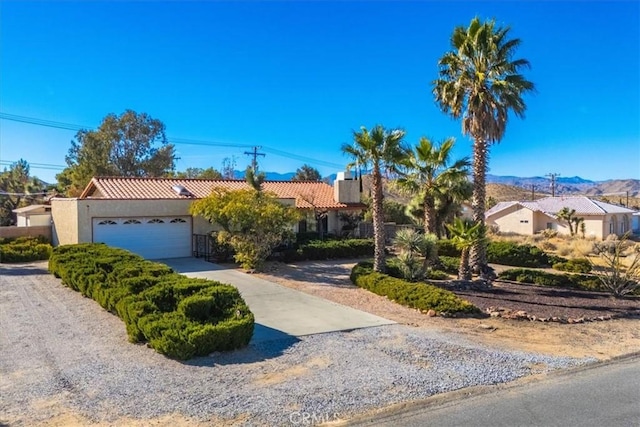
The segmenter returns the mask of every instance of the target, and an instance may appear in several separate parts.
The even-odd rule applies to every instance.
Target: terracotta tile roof
[[[230,190],[245,189],[250,188],[244,180],[213,180],[191,179],[155,178],[110,177],[94,177],[78,199],[146,200],[198,198],[203,198],[209,195],[214,188],[225,188]],[[297,208],[311,208],[312,204],[319,208],[326,209],[355,208],[362,208],[363,204],[351,204],[339,203],[334,200],[334,191],[333,187],[323,182],[307,181],[265,181],[262,190],[275,193],[280,199],[295,199]],[[191,195],[182,195],[171,187],[181,186]]]
[[[485,217],[495,214],[509,207],[517,204],[534,211],[539,211],[551,216],[553,216],[565,207],[571,209],[575,209],[577,215],[598,215],[618,213],[622,213],[633,214],[633,210],[623,207],[591,199],[584,196],[569,196],[567,197],[549,197],[535,201],[519,202],[502,202],[497,204],[486,212]]]

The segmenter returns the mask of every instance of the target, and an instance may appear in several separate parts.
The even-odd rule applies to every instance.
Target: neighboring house
[[[605,238],[611,234],[622,235],[631,230],[633,210],[623,207],[595,200],[582,196],[573,196],[571,197],[549,197],[533,201],[524,201],[500,202],[486,212],[485,216],[487,225],[497,227],[500,232],[508,232],[525,235],[531,235],[546,229],[556,230],[561,234],[569,235],[570,231],[567,222],[557,217],[557,213],[564,208],[575,209],[575,217],[580,217],[584,219],[586,237]]]
[[[216,228],[202,217],[193,217],[188,213],[192,201],[208,196],[215,187],[233,190],[250,188],[244,180],[216,180],[112,177],[95,177],[91,181],[78,198],[55,198],[51,200],[53,226],[52,233],[54,245],[90,242],[101,242],[130,250],[150,259],[192,256],[193,236],[208,234]],[[307,218],[295,227],[295,231],[315,228],[314,210],[325,213],[325,232],[338,234],[342,227],[338,214],[342,211],[361,211],[365,206],[360,203],[360,187],[358,181],[347,179],[336,179],[333,187],[323,182],[266,181],[262,190],[275,193],[283,203],[294,205],[307,213]],[[307,228],[309,221],[314,227]]]
[[[634,212],[632,216],[632,229],[635,234],[640,234],[640,212]]]
[[[17,220],[16,225],[19,227],[44,226],[50,225],[52,216],[51,211],[51,206],[47,205],[31,205],[16,209],[12,210],[16,214]]]

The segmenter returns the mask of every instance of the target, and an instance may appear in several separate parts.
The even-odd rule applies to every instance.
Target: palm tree
[[[354,160],[347,166],[370,169],[372,174],[372,214],[374,234],[374,271],[383,272],[385,268],[385,243],[386,239],[384,227],[383,210],[383,188],[382,175],[385,170],[395,171],[400,163],[407,153],[407,149],[403,146],[404,130],[398,129],[387,130],[381,125],[376,125],[370,131],[362,126],[360,132],[353,131],[353,144],[343,144],[342,149],[343,153],[349,156]]]
[[[452,223],[455,218],[462,215],[462,204],[473,196],[473,184],[466,179],[453,183],[436,203],[436,216],[437,230],[436,235],[440,238],[447,236],[448,230],[445,225]]]
[[[449,190],[459,182],[467,180],[469,162],[467,158],[460,159],[450,164],[451,152],[455,142],[455,138],[448,138],[440,144],[435,144],[424,136],[416,147],[415,151],[411,151],[405,162],[407,173],[396,181],[400,188],[417,196],[422,203],[422,208],[424,216],[424,227],[425,233],[434,234],[438,233],[436,202],[443,199]]]
[[[461,251],[460,263],[458,273],[458,279],[463,280],[469,280],[473,277],[469,266],[470,250],[474,245],[484,240],[484,225],[480,222],[473,222],[468,220],[464,220],[460,218],[456,218],[453,223],[447,226],[451,234],[453,240],[456,245]]]
[[[445,53],[439,61],[439,78],[433,82],[433,91],[436,100],[442,110],[457,119],[462,117],[462,132],[473,139],[473,177],[474,189],[472,201],[474,221],[484,223],[486,190],[485,186],[489,146],[503,139],[510,111],[518,117],[524,117],[526,106],[522,98],[523,94],[534,90],[534,84],[526,79],[518,70],[531,64],[525,59],[512,59],[521,42],[518,38],[509,39],[510,27],[498,27],[493,19],[483,22],[477,17],[470,22],[469,28],[455,27],[451,39],[452,51]],[[483,275],[487,271],[486,250],[486,242],[481,240],[474,246],[472,263],[475,270]]]

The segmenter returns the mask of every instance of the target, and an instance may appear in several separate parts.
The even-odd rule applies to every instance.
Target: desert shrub
[[[311,241],[298,247],[283,251],[281,259],[286,262],[309,260],[319,260],[349,258],[353,258],[373,255],[374,247],[373,239],[348,239],[344,240],[332,240],[318,241],[320,240]]]
[[[487,259],[489,263],[521,267],[540,267],[547,266],[549,262],[547,254],[536,246],[528,245],[525,244],[521,245],[511,242],[503,241],[493,241],[488,244],[487,251]]]
[[[477,314],[481,311],[472,304],[458,297],[454,293],[427,283],[413,283],[373,271],[371,262],[362,262],[353,267],[350,278],[352,282],[358,286],[380,295],[385,296],[398,303],[406,306],[424,311],[431,310],[448,315],[461,314]]]
[[[236,288],[218,282],[202,279],[192,279],[175,273],[167,266],[145,260],[125,250],[108,247],[102,244],[63,245],[55,249],[49,261],[49,270],[67,286],[98,302],[103,308],[116,314],[124,321],[130,342],[148,342],[155,350],[172,358],[182,359],[209,354],[214,351],[230,350],[247,345],[253,333],[254,317]]]
[[[47,239],[41,236],[35,237],[28,237],[24,236],[13,239],[5,238],[0,243],[0,263],[26,262],[49,259],[53,247],[48,243]]]
[[[603,287],[597,277],[591,275],[573,274],[556,274],[538,270],[524,269],[510,269],[497,274],[500,279],[553,287],[570,288],[594,291],[602,291]]]
[[[443,256],[439,256],[440,263],[444,272],[451,274],[458,274],[460,263],[460,257]]]
[[[545,251],[555,251],[557,248],[556,244],[548,240],[541,240],[538,244],[541,249]]]
[[[570,272],[579,273],[587,273],[591,272],[592,267],[590,261],[586,259],[582,258],[574,258],[576,259],[571,259],[564,262],[558,262],[552,264],[553,269]]]
[[[437,242],[438,254],[440,256],[456,257],[460,257],[461,251],[452,240],[448,239],[442,239]]]

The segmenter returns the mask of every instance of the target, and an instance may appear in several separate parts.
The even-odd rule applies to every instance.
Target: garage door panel
[[[93,242],[103,242],[109,245],[129,250],[149,259],[184,257],[191,256],[191,217],[152,217],[148,218],[93,218]]]

